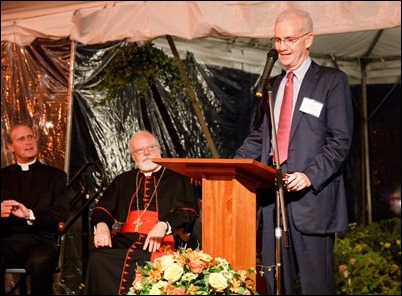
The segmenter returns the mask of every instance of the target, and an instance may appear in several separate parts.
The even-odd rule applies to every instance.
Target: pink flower
[[[175,288],[172,290],[172,294],[170,295],[186,295],[186,292],[184,287],[177,287],[179,288]]]
[[[133,281],[132,285],[135,286],[135,284],[141,282],[141,281],[144,277],[141,273],[140,271],[136,270],[135,275],[134,281]]]
[[[206,262],[199,260],[193,260],[195,261],[190,261],[188,264],[190,268],[191,272],[195,273],[196,274],[200,274],[208,264]]]

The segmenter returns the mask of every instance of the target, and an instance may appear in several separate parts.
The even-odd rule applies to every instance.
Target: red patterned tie
[[[277,134],[278,148],[280,164],[287,160],[288,154],[289,138],[291,122],[291,117],[293,101],[293,79],[294,73],[290,71],[287,76],[287,79],[285,87],[283,100],[282,102],[279,120]]]

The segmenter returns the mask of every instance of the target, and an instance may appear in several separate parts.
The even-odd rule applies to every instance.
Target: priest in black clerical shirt
[[[30,279],[30,285],[31,295],[53,295],[53,275],[58,263],[57,236],[59,223],[68,220],[68,201],[67,176],[65,172],[57,168],[43,164],[37,159],[38,149],[36,138],[31,127],[24,125],[17,125],[11,128],[8,139],[8,149],[14,154],[16,163],[1,169],[1,277],[0,286],[5,296],[4,274],[6,268],[25,268]]]

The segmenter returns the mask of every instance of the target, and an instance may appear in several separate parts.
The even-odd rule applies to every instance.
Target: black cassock
[[[91,253],[89,257],[84,290],[84,295],[117,295],[126,294],[131,286],[134,279],[136,264],[143,265],[157,254],[142,249],[148,231],[146,227],[148,214],[152,213],[156,214],[156,219],[150,227],[159,220],[166,221],[171,225],[172,231],[183,227],[188,230],[192,229],[199,212],[197,187],[191,183],[189,178],[163,167],[162,169],[147,177],[136,169],[123,173],[116,177],[108,187],[96,205],[91,216],[92,227],[100,222],[105,222],[113,230],[119,225],[124,232],[113,231],[112,244],[112,248],[107,247],[95,248]],[[131,214],[135,214],[135,218],[139,216],[142,221],[139,229],[135,229],[135,222]]]
[[[22,170],[20,165],[14,164],[1,169],[1,200],[13,199],[23,204],[34,213],[35,219],[31,226],[25,220],[12,215],[8,218],[1,218],[1,267],[2,271],[0,284],[4,290],[4,272],[6,267],[24,267],[29,274],[31,294],[36,295],[48,295],[52,293],[53,275],[58,262],[57,238],[59,222],[65,222],[68,217],[68,205],[67,174],[59,169],[42,163],[38,160],[28,166],[29,170]]]

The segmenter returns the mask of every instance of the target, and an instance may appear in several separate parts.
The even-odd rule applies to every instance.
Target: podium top
[[[253,159],[200,158],[153,158],[152,161],[191,178],[201,179],[203,178],[210,179],[235,178],[256,188],[263,187],[271,187],[275,186],[276,169],[272,168]]]

